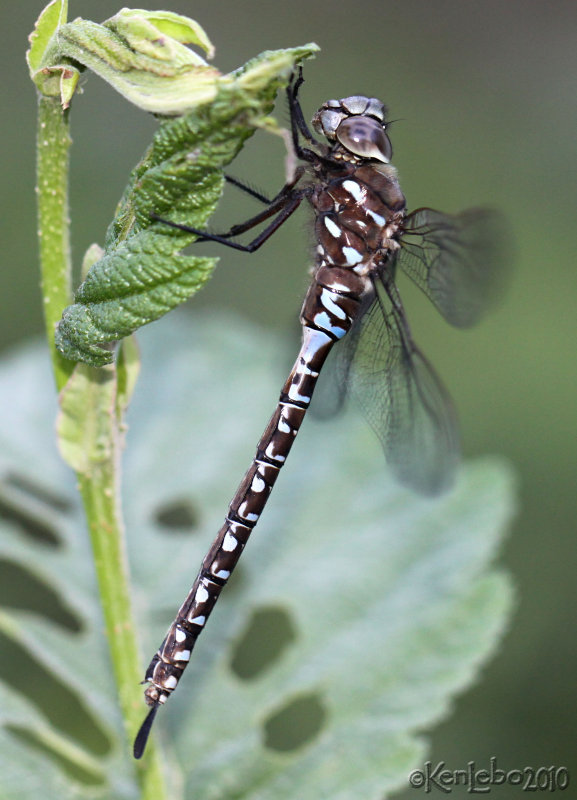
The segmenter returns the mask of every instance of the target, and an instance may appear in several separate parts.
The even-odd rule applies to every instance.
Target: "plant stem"
[[[39,102],[37,179],[41,280],[46,330],[57,388],[60,392],[64,416],[66,403],[71,402],[72,415],[68,416],[67,441],[62,448],[67,461],[75,468],[89,528],[113,669],[128,738],[132,741],[145,710],[139,683],[142,674],[131,607],[129,577],[119,495],[119,469],[121,414],[117,400],[117,372],[115,368],[104,370],[84,368],[74,373],[75,364],[63,358],[54,346],[55,327],[64,309],[71,301],[71,270],[68,200],[69,151],[70,147],[68,112],[62,110],[59,98],[41,96]],[[142,800],[165,800],[168,796],[163,780],[158,753],[151,742],[146,759],[136,765]],[[80,403],[74,395],[80,388],[83,395]]]
[[[116,470],[113,463],[118,459],[114,456],[108,461],[95,465],[88,477],[79,474],[79,490],[82,497],[89,528],[110,653],[128,740],[132,741],[142,721],[145,710],[140,683],[142,676],[129,590],[127,562],[122,524],[117,492],[113,490]],[[158,753],[151,740],[147,758],[136,764],[143,800],[163,800],[168,797],[164,786]]]
[[[49,345],[57,389],[62,389],[74,367],[73,363],[63,358],[54,346],[55,327],[61,316],[63,310],[71,301],[71,264],[69,234],[68,191],[69,153],[71,141],[69,131],[69,112],[62,110],[59,98],[41,96],[39,102],[37,145],[38,232],[40,249],[41,283],[47,340]]]

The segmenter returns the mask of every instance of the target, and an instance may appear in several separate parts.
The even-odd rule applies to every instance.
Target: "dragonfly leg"
[[[267,197],[255,189],[230,175],[226,174],[224,176],[227,183],[235,186],[244,192],[266,205],[270,205],[272,201]]]
[[[174,228],[198,235],[197,242],[214,241],[244,252],[254,252],[287,220],[300,204],[303,198],[309,194],[308,190],[295,191],[294,188],[306,170],[302,166],[295,170],[293,179],[284,185],[278,194],[271,201],[264,195],[248,186],[241,181],[229,175],[224,176],[226,181],[258,200],[267,204],[267,208],[243,223],[233,226],[225,233],[215,234],[165,219],[155,214],[151,215],[152,219]],[[294,72],[287,90],[293,142],[297,156],[305,161],[318,160],[320,156],[312,151],[301,147],[299,140],[299,133],[312,144],[319,145],[312,135],[306,124],[298,98],[299,89],[304,81],[301,66],[295,78]],[[247,246],[228,240],[255,227],[268,219],[278,212],[278,216],[253,240]]]
[[[289,107],[293,142],[297,155],[302,158],[302,152],[309,153],[310,151],[301,149],[298,137],[300,133],[306,141],[315,146],[320,146],[320,144],[313,136],[306,123],[298,97],[299,90],[304,81],[302,70],[302,66],[299,66],[296,76],[294,72],[287,90],[287,95]],[[306,155],[304,160],[311,160]]]
[[[299,90],[304,81],[302,73],[302,67],[299,66],[298,73],[293,73],[287,90],[287,94],[291,123],[291,130],[293,146],[296,154],[299,159],[310,163],[326,165],[329,170],[344,169],[343,164],[339,164],[332,158],[327,157],[301,145],[299,138],[299,134],[310,144],[322,150],[323,146],[312,134],[306,123],[298,97]]]
[[[298,183],[304,172],[304,168],[298,168],[295,172],[293,180],[283,186],[276,196],[271,200],[267,202],[268,207],[243,223],[240,223],[234,226],[225,234],[219,234],[223,238],[230,238],[241,234],[255,227],[266,220],[289,204],[289,200],[297,194],[303,197],[309,193],[305,190],[302,192],[293,192],[294,186]],[[264,201],[264,197],[235,179],[231,180],[229,176],[224,176],[228,181],[247,191],[255,197]]]
[[[235,226],[224,234],[214,234],[188,226],[173,222],[153,215],[153,219],[174,228],[198,235],[197,242],[212,241],[220,243],[233,249],[251,253],[255,251],[271,237],[274,233],[292,214],[297,209],[306,193],[302,192],[288,193],[284,196],[280,196],[265,210],[245,223]],[[280,212],[264,230],[254,239],[245,246],[229,239],[254,227],[280,210]]]
[[[302,73],[302,67],[299,67],[298,76],[293,75],[287,89],[287,93],[291,123],[293,143],[298,155],[302,154],[298,138],[299,133],[311,144],[319,147],[319,142],[314,138],[306,123],[298,98],[298,92],[304,80]],[[225,180],[264,204],[271,205],[276,199],[284,194],[288,189],[293,187],[301,175],[301,171],[290,184],[286,184],[272,201],[260,192],[231,175],[225,174]]]

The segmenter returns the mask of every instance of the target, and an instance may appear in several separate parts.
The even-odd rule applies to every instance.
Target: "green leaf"
[[[127,9],[125,8],[109,20],[107,25],[125,37],[129,44],[136,50],[140,50],[155,58],[173,63],[179,55],[185,63],[205,64],[204,60],[193,52],[181,46],[185,44],[193,44],[203,49],[209,59],[214,58],[214,48],[204,30],[196,21],[169,11],[152,11]]]
[[[58,441],[62,457],[77,473],[89,477],[95,465],[106,462],[114,456],[112,450],[122,447],[123,418],[135,388],[140,369],[139,351],[134,337],[129,337],[122,342],[116,367],[110,365],[100,370],[84,364],[78,364],[60,394],[59,401],[60,408],[57,425]]]
[[[307,420],[230,585],[224,591],[176,694],[158,714],[155,731],[164,744],[174,797],[259,800],[382,799],[406,784],[409,771],[423,762],[424,732],[445,716],[455,695],[469,686],[499,643],[512,601],[508,577],[492,566],[512,512],[512,480],[505,466],[489,458],[464,467],[455,490],[437,499],[423,499],[393,484],[386,472],[381,450],[365,423],[352,414],[328,425]],[[3,756],[0,785],[1,800],[138,798],[135,767],[122,727],[107,652],[88,540],[71,473],[60,460],[53,444],[52,380],[44,348],[30,348],[4,362],[0,370],[0,499],[11,512],[0,521],[1,556],[53,596],[59,617],[45,600],[34,612],[5,608],[0,615],[0,750]],[[180,314],[142,334],[143,372],[130,412],[124,499],[134,594],[148,661],[157,648],[223,518],[232,495],[254,452],[253,448],[275,404],[284,375],[269,373],[284,348],[276,337],[229,318],[188,320]]]
[[[44,55],[59,27],[63,26],[67,20],[67,0],[52,0],[43,10],[35,25],[34,31],[29,36],[30,47],[27,52],[26,57],[30,72],[32,77],[41,68]]]
[[[214,56],[214,48],[206,33],[195,20],[170,12],[123,9],[102,24],[78,18],[66,24],[66,3],[55,0],[43,10],[30,37],[31,46],[27,54],[30,76],[44,96],[60,96],[63,107],[67,108],[82,71],[89,69],[107,82],[128,100],[143,110],[165,116],[180,116],[216,99],[220,80],[234,80],[234,76],[224,76],[186,45],[193,44],[204,50],[210,59]],[[319,49],[315,44],[277,52],[285,55],[285,65],[300,52],[300,58],[307,58]],[[65,73],[70,88],[63,90],[61,82]],[[266,71],[266,63],[262,61],[260,66]]]
[[[131,400],[140,372],[140,352],[135,337],[131,336],[123,340],[119,349],[119,355],[116,363],[117,373],[117,381],[116,414],[121,426],[123,426],[124,414]]]
[[[105,369],[98,370],[79,363],[60,395],[61,414],[59,418],[58,429],[59,440],[62,457],[75,471],[85,476],[89,476],[94,465],[108,461],[111,457],[112,442],[116,440],[117,419],[116,414],[116,377],[114,368],[110,366]]]
[[[278,89],[285,85],[295,63],[315,52],[313,45],[302,48],[264,53],[218,83],[217,94],[212,102],[184,116],[162,122],[147,153],[131,174],[130,181],[107,233],[104,256],[93,264],[75,296],[75,303],[65,310],[56,334],[56,346],[66,358],[83,361],[96,367],[112,362],[113,353],[102,346],[124,337],[161,316],[193,295],[208,279],[216,263],[215,259],[181,255],[180,251],[195,239],[194,235],[153,221],[151,214],[202,229],[215,208],[223,187],[223,167],[232,160],[257,127],[272,127],[269,117]]]
[[[81,72],[87,68],[109,83],[127,99],[146,111],[167,115],[181,114],[214,98],[219,71],[185,45],[192,44],[201,47],[211,58],[215,50],[199,23],[184,16],[166,12],[124,9],[102,24],[78,18],[67,24],[65,20],[65,9],[60,2],[52,2],[42,13],[30,38],[31,46],[27,56],[31,77],[44,96],[60,96],[64,108],[68,108],[73,92],[63,93],[59,81],[62,73],[75,74],[75,86]]]

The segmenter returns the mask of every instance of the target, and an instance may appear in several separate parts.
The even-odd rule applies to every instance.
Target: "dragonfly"
[[[392,157],[386,106],[378,99],[357,95],[325,102],[313,117],[312,128],[327,141],[319,142],[306,124],[298,95],[303,79],[301,69],[291,77],[287,90],[293,149],[300,162],[291,179],[271,201],[234,178],[226,179],[267,205],[259,214],[219,235],[158,218],[157,222],[197,234],[197,242],[214,241],[239,251],[254,252],[266,242],[306,199],[313,209],[316,250],[310,286],[301,309],[302,343],[271,418],[257,446],[256,454],[228,508],[224,523],[202,562],[197,577],[145,673],[145,701],[151,707],[134,741],[134,757],[141,758],[156,714],[178,685],[194,646],[261,515],[309,407],[317,381],[331,350],[336,346],[323,392],[331,411],[338,409],[347,393],[353,394],[380,440],[392,472],[401,483],[430,496],[450,486],[458,464],[459,446],[456,417],[449,395],[413,339],[397,285],[399,269],[410,277],[452,326],[468,327],[477,321],[494,300],[500,280],[500,214],[490,209],[469,210],[452,216],[424,207],[408,213]],[[266,222],[266,226],[250,243],[241,245],[235,238]]]

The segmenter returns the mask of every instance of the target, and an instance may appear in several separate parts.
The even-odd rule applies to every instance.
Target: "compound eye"
[[[364,116],[352,116],[342,121],[336,131],[336,138],[347,150],[355,155],[365,158],[375,159],[388,164],[392,156],[392,145],[381,124],[377,120]]]

